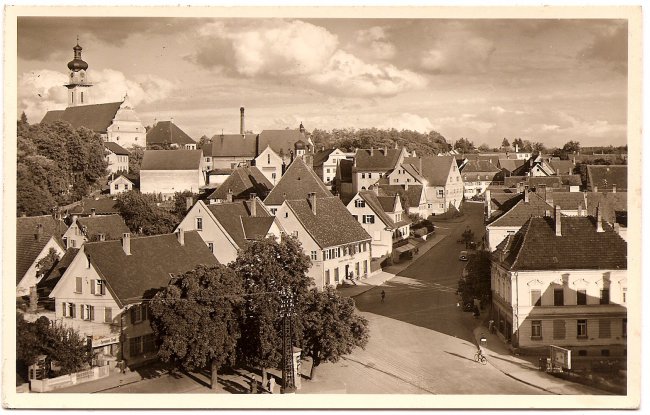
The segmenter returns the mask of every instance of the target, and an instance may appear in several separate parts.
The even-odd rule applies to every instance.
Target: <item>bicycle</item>
[[[488,364],[487,363],[487,359],[482,353],[480,349],[479,349],[474,356],[474,360],[483,364],[484,365]]]

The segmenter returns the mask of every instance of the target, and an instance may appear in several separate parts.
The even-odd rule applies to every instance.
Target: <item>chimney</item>
[[[619,223],[614,223],[614,231],[618,234],[620,235],[621,228]]]
[[[374,154],[374,150],[372,146],[370,149],[370,156],[372,157]]]
[[[91,256],[90,254],[86,254],[87,264],[87,268],[90,269],[92,264],[91,263]]]
[[[518,144],[515,144],[515,152],[518,153],[519,151],[519,149]]]
[[[405,191],[408,191],[409,185],[408,183],[405,183],[404,187]]]
[[[43,232],[43,225],[39,223],[36,228],[35,238],[38,242],[42,236]]]
[[[526,185],[524,185],[524,201],[525,203],[529,203],[529,187],[526,183]]]
[[[583,215],[583,208],[582,203],[579,203],[578,208],[578,217],[584,216]]]
[[[36,312],[37,310],[38,296],[37,291],[37,287],[32,285],[29,289],[29,311],[32,312]]]
[[[598,233],[604,232],[604,230],[602,224],[602,220],[603,220],[602,216],[602,212],[603,208],[600,202],[597,207],[597,211],[596,228],[596,232],[600,232]]]
[[[244,113],[245,111],[244,107],[241,107],[240,110],[240,134],[245,137],[245,117]]]
[[[593,192],[596,193],[598,192],[598,188],[597,186],[593,186]]]
[[[228,189],[228,191],[226,197],[227,202],[232,202],[233,200],[233,194],[231,189]]]
[[[387,146],[384,146],[384,150],[383,148],[384,152],[384,156],[388,155],[387,154]]]
[[[616,193],[617,189],[616,184],[612,184],[612,193]]]
[[[547,200],[547,188],[545,184],[540,184],[537,186],[536,193],[537,193],[543,198],[541,199]]]
[[[316,215],[316,193],[314,192],[310,192],[308,195],[308,200],[313,214]]]
[[[547,209],[545,211],[545,217],[550,217],[551,215],[550,211],[551,210]]]
[[[181,246],[184,246],[184,231],[182,228],[178,228],[177,237],[178,241]]]
[[[105,241],[105,234],[103,233],[99,233],[98,236],[98,240],[101,241]]]
[[[256,200],[256,195],[255,193],[251,193],[250,196],[251,206],[250,210],[251,214],[251,217],[256,217],[257,209],[256,207],[257,205],[255,198]]]
[[[302,133],[306,132],[305,131],[305,129],[303,123],[301,122],[299,127],[299,131]]]
[[[123,233],[122,240],[122,247],[126,255],[131,255],[130,244],[130,233]]]
[[[421,174],[423,173],[422,166],[422,158],[420,158],[422,157],[418,158],[419,168],[419,173]]]
[[[91,217],[95,217],[96,213],[96,209],[95,208],[91,208]]]
[[[557,204],[555,207],[555,235],[558,236],[562,236],[561,231],[561,207]]]
[[[491,217],[491,192],[490,190],[486,190],[485,193],[486,210],[486,214],[488,221]]]
[[[379,186],[376,184],[372,186],[373,188],[373,190],[376,196],[379,196]]]

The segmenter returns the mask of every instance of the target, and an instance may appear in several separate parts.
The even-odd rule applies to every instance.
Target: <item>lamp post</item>
[[[295,384],[292,333],[292,316],[295,314],[293,293],[288,288],[282,288],[280,292],[281,300],[281,305],[280,312],[283,320],[282,325],[282,386],[281,393],[286,394],[295,393],[296,388]]]

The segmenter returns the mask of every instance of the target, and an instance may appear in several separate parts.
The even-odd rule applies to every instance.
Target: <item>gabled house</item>
[[[256,166],[250,167],[237,167],[226,180],[213,192],[208,197],[209,203],[217,203],[245,199],[249,199],[251,194],[256,195],[262,199],[266,197],[273,187],[273,186],[265,176]]]
[[[548,160],[548,164],[552,167],[555,175],[572,175],[575,167],[574,163],[570,160],[562,160],[558,158],[552,158]]]
[[[161,194],[164,199],[171,199],[176,192],[190,191],[197,194],[200,188],[205,185],[205,179],[203,173],[203,163],[201,150],[145,150],[140,173],[140,192],[145,193],[152,193]]]
[[[409,157],[405,158],[403,162],[418,167],[418,172],[424,179],[424,183],[427,200],[427,206],[428,214],[441,214],[448,211],[451,206],[458,210],[463,199],[463,181],[455,159],[453,156],[434,156],[425,158]]]
[[[599,191],[603,192],[612,191],[627,191],[627,165],[588,165],[586,177],[587,177],[587,191]]]
[[[46,309],[54,310],[55,306],[49,300],[49,295],[56,285],[80,249],[74,248],[68,248],[56,264],[47,272],[42,277],[37,284],[37,288],[38,298],[43,300],[44,305]]]
[[[312,165],[314,150],[314,145],[301,123],[298,129],[266,130],[261,131],[258,137],[256,151],[259,156],[265,149],[270,148],[275,154],[281,158],[285,165],[289,165],[295,158],[303,158],[307,165]]]
[[[286,164],[282,157],[275,153],[268,144],[267,147],[254,159],[254,166],[266,177],[267,181],[274,185],[279,181],[286,168]]]
[[[207,171],[207,181],[209,186],[220,185],[226,181],[230,176],[233,173],[234,169],[226,168],[221,169],[215,169]]]
[[[332,188],[332,191],[340,196],[341,200],[346,203],[356,194],[353,190],[353,174],[352,172],[354,164],[354,160],[341,160],[336,170],[336,174]]]
[[[389,172],[397,168],[404,160],[408,153],[405,148],[397,149],[390,149],[385,147],[383,148],[357,149],[352,170],[352,175],[353,191],[355,194],[359,191],[368,189]]]
[[[409,238],[410,233],[410,221],[406,212],[401,203],[399,193],[392,196],[380,196],[379,186],[375,185],[371,190],[361,191],[348,203],[347,208],[352,215],[372,237],[372,256],[376,258],[393,254],[393,244]]]
[[[168,121],[159,121],[155,122],[152,128],[146,133],[146,143],[148,148],[155,146],[159,146],[164,149],[167,148],[175,149],[196,150],[197,142],[188,135],[173,122],[173,120]]]
[[[122,237],[123,234],[131,232],[120,215],[92,215],[85,217],[80,217],[74,216],[71,224],[63,236],[66,249],[75,248],[80,248],[85,242],[92,241],[116,240]]]
[[[504,177],[512,176],[517,174],[515,172],[519,169],[525,164],[526,160],[522,160],[506,158],[500,158],[498,161],[498,166],[501,170]]]
[[[591,358],[606,359],[613,357],[624,358],[626,351],[627,321],[627,243],[599,216],[568,217],[561,215],[557,206],[554,215],[530,217],[518,231],[500,243],[492,256],[491,282],[492,292],[492,316],[500,338],[511,343],[514,348],[534,352],[547,352],[549,344],[571,349],[573,362]]]
[[[167,286],[172,278],[202,265],[219,264],[196,231],[185,232],[180,229],[177,233],[133,238],[126,232],[120,240],[84,243],[65,270],[48,297],[55,301],[55,319],[75,329],[91,340],[92,354],[102,354],[125,360],[128,365],[136,365],[157,357],[153,333],[148,320],[148,301],[161,289]]]
[[[257,155],[257,134],[220,134],[212,136],[211,142],[202,147],[204,170],[224,169],[233,169],[239,166],[250,166]]]
[[[70,215],[85,216],[89,216],[94,214],[99,215],[105,215],[118,214],[120,213],[116,206],[117,201],[113,198],[105,197],[83,198],[78,204],[71,208],[66,212]]]
[[[306,199],[307,195],[314,192],[318,198],[329,197],[332,195],[325,185],[305,162],[302,158],[297,158],[289,166],[279,182],[273,188],[263,201],[265,205],[273,215],[285,200],[301,200]]]
[[[136,187],[135,182],[131,180],[125,175],[121,174],[109,181],[108,185],[109,187],[109,194],[112,196],[135,189]]]
[[[247,241],[262,239],[268,236],[279,238],[282,232],[282,228],[277,220],[267,210],[259,198],[252,195],[251,199],[207,205],[200,200],[189,210],[177,229],[196,230],[209,249],[220,263],[226,264],[236,259],[239,250],[244,248]]]
[[[469,199],[475,196],[483,195],[486,190],[494,180],[498,179],[501,173],[500,169],[489,160],[471,160],[464,164],[460,169],[464,185],[464,197]]]
[[[16,223],[16,297],[29,295],[31,289],[35,288],[42,277],[41,273],[46,270],[39,269],[38,262],[49,255],[51,249],[60,258],[64,256],[65,246],[62,237],[68,228],[63,221],[51,215],[44,216],[18,217]]]
[[[128,173],[129,169],[129,152],[118,144],[114,142],[104,142],[104,144],[106,155],[105,157],[108,164],[107,170],[109,173],[113,173],[118,174],[119,172]]]
[[[553,210],[553,205],[546,202],[544,198],[537,194],[529,191],[527,185],[523,193],[524,197],[517,202],[513,207],[490,222],[486,227],[485,241],[488,249],[494,251],[500,243],[510,235],[514,235],[524,224],[532,216],[544,216],[549,211]]]
[[[318,177],[323,181],[328,189],[332,190],[337,172],[338,166],[341,160],[347,160],[347,154],[337,148],[333,149],[323,149],[315,154],[313,160],[313,168]]]
[[[320,289],[326,286],[341,284],[345,278],[364,278],[370,274],[371,248],[371,237],[358,221],[354,219],[340,200],[336,196],[319,198],[312,192],[306,198],[298,200],[285,200],[278,209],[276,215],[282,227],[287,234],[298,238],[306,255],[310,257],[312,264],[308,272],[309,277],[313,278],[315,286]]]
[[[385,178],[387,183],[393,185],[419,184],[421,185],[427,180],[420,174],[421,168],[421,159],[419,159],[420,163],[417,167],[412,164],[406,163],[401,164],[395,169],[386,173]],[[377,182],[381,184],[385,181],[381,179]]]
[[[424,219],[428,218],[427,202],[425,190],[424,186],[420,184],[410,184],[398,185],[384,184],[380,181],[378,183],[380,195],[391,196],[399,195],[404,202],[404,208],[408,214],[415,214]]]

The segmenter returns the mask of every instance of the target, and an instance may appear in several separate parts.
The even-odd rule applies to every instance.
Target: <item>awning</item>
[[[398,252],[401,253],[402,253],[410,251],[416,248],[418,248],[417,247],[409,243],[407,244],[394,249]]]

